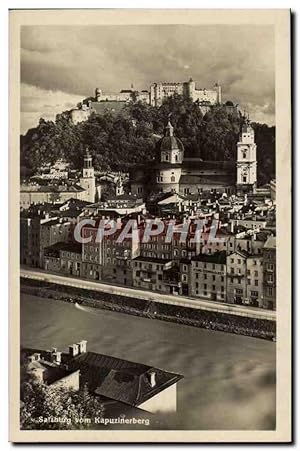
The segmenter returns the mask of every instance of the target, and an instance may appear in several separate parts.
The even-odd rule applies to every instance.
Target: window
[[[258,297],[258,292],[256,291],[251,291],[251,296],[254,297]]]
[[[246,183],[247,182],[247,178],[248,177],[244,176],[243,176],[242,180],[243,178],[243,183]]]
[[[241,264],[241,259],[238,259],[238,264]]]
[[[207,274],[204,274],[204,279],[207,279]]]
[[[274,270],[274,265],[270,263],[267,264],[267,269],[270,270]]]
[[[200,278],[199,277],[199,274],[197,272],[196,274],[196,279]]]
[[[255,279],[255,286],[258,286],[258,281],[259,280]]]
[[[196,287],[197,289],[199,285],[197,281],[195,285]]]
[[[230,268],[231,275],[232,274],[234,274],[234,268]]]
[[[224,280],[224,276],[221,276],[221,282],[225,281]]]
[[[224,286],[221,286],[221,292],[224,292]]]
[[[232,257],[231,259],[231,263],[234,263],[234,259]]]
[[[167,153],[165,156],[165,160],[168,161],[169,159],[169,155]]]
[[[207,288],[207,284],[204,284],[204,290],[208,289]]]
[[[273,282],[274,278],[273,280],[273,274],[268,274],[267,279],[268,282]]]
[[[212,290],[215,291],[215,285],[212,285]]]
[[[248,278],[247,281],[248,285],[252,284],[251,283],[251,279]]]
[[[183,271],[186,272],[187,272],[187,266],[185,265],[183,265]]]
[[[254,271],[255,278],[256,277],[258,277],[258,271]]]
[[[215,275],[213,275],[212,278],[213,281],[215,281]]]
[[[236,294],[243,294],[243,290],[238,288],[236,290]]]
[[[269,287],[268,290],[268,294],[269,296],[273,296],[273,291],[272,287]]]
[[[171,176],[171,182],[175,182],[175,176]]]

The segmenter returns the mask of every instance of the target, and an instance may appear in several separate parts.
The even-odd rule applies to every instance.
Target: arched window
[[[175,176],[171,176],[171,182],[175,182]]]

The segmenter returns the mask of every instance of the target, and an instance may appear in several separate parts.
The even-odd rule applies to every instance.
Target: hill
[[[199,157],[205,160],[236,160],[236,145],[243,119],[240,113],[224,105],[215,107],[203,116],[197,104],[178,95],[170,98],[159,108],[155,108],[140,102],[130,103],[120,112],[116,115],[108,112],[103,115],[92,114],[87,121],[75,125],[71,123],[68,111],[58,115],[55,121],[46,121],[41,118],[37,127],[29,130],[25,136],[21,136],[21,167],[30,172],[38,171],[39,167],[46,163],[53,163],[59,158],[63,158],[70,162],[74,168],[81,168],[85,150],[88,145],[93,157],[95,168],[101,170],[127,170],[137,164],[151,162],[155,156],[157,138],[163,134],[166,119],[170,116],[177,136],[181,139],[185,147],[186,155]],[[275,127],[270,127],[265,124],[253,123],[257,146],[258,172],[258,184],[262,185],[275,177]]]

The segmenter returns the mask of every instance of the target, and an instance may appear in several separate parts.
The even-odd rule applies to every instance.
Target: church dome
[[[182,141],[178,138],[173,135],[173,131],[174,129],[172,125],[169,121],[166,127],[165,128],[165,132],[164,137],[163,137],[159,140],[157,144],[157,148],[159,152],[177,150],[184,151],[184,147]]]

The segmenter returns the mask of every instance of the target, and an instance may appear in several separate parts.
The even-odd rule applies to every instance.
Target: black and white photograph
[[[234,441],[234,431],[250,441],[289,438],[289,380],[285,379],[287,390],[283,390],[281,351],[289,363],[289,323],[279,324],[279,308],[290,308],[289,280],[282,281],[282,273],[289,270],[288,256],[284,257],[277,247],[286,239],[286,252],[290,252],[289,229],[282,229],[282,202],[286,205],[288,222],[290,199],[290,139],[281,130],[290,130],[289,118],[278,111],[278,88],[283,79],[277,75],[278,41],[276,35],[281,26],[288,31],[289,10],[260,13],[234,15],[234,24],[225,13],[213,22],[214,14],[197,12],[198,24],[188,12],[169,15],[167,11],[135,12],[117,10],[114,21],[109,11],[93,11],[97,20],[85,21],[93,12],[71,11],[53,21],[54,11],[34,11],[31,23],[25,11],[11,11],[11,29],[18,28],[17,56],[14,60],[19,76],[16,105],[18,121],[13,126],[15,165],[16,226],[19,236],[14,277],[17,283],[19,329],[15,356],[18,412],[15,426],[22,441],[39,436],[40,432],[52,434],[78,431],[102,441],[105,433],[119,433],[121,441],[126,431],[148,433],[148,442],[158,433],[161,441],[173,441],[168,432],[197,433],[192,441],[204,441],[200,433],[225,433],[218,441]],[[279,414],[278,399],[286,414]],[[284,98],[289,112],[290,97]]]

